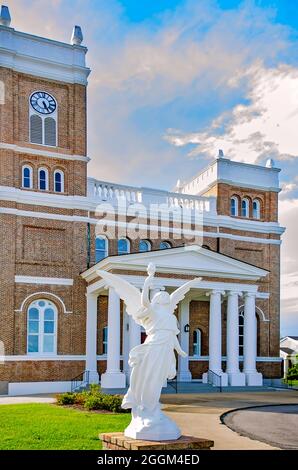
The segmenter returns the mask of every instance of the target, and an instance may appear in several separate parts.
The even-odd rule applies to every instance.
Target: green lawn
[[[130,421],[130,414],[103,414],[80,411],[73,409],[60,407],[50,404],[26,404],[22,405],[4,405],[0,406],[0,421],[1,425],[0,444],[0,450],[77,450],[96,450],[101,449],[101,443],[98,437],[99,433],[106,432],[123,431]]]

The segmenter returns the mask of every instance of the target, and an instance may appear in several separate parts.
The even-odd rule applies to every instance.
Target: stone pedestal
[[[152,450],[165,450],[163,451],[172,450],[210,450],[214,445],[214,441],[206,439],[189,436],[181,436],[178,440],[164,441],[151,441],[137,440],[125,437],[123,433],[118,432],[114,433],[106,433],[99,436],[103,443],[103,449],[108,450],[135,450],[139,451]]]

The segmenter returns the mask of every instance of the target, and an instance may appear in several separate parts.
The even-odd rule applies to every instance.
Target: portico
[[[197,287],[192,289],[179,305],[177,315],[179,325],[181,346],[189,355],[185,358],[179,358],[177,376],[179,381],[192,381],[191,365],[197,360],[208,364],[202,377],[203,381],[216,385],[220,377],[222,386],[262,385],[262,374],[257,371],[257,332],[256,301],[268,299],[269,294],[260,291],[259,282],[269,274],[264,270],[203,248],[198,245],[166,250],[117,256],[106,258],[82,274],[87,284],[86,369],[89,373],[90,381],[96,383],[100,380],[97,368],[97,316],[104,313],[97,310],[97,297],[103,295],[108,296],[108,311],[107,316],[108,336],[107,353],[105,358],[106,364],[105,372],[101,376],[101,387],[106,388],[125,388],[129,375],[129,369],[127,362],[129,349],[141,343],[141,329],[125,312],[125,305],[121,310],[121,300],[112,288],[105,289],[105,283],[97,274],[97,269],[104,269],[122,276],[138,288],[143,284],[148,263],[152,260],[158,269],[153,290],[163,288],[171,292],[187,280],[196,277],[202,278]],[[189,325],[191,321],[190,306],[191,301],[207,302],[209,310],[208,333],[208,355],[190,356],[190,338]],[[239,356],[239,307],[244,304],[244,347],[243,358]],[[222,347],[225,342],[225,355]],[[222,329],[225,322],[225,331]]]

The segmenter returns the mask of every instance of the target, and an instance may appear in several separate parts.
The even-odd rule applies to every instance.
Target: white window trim
[[[56,305],[51,301],[44,299],[40,298],[32,302],[28,308],[27,313],[27,355],[31,357],[53,356],[57,356],[57,333],[58,311]],[[45,335],[43,331],[44,323],[44,311],[42,314],[39,310],[39,323],[38,342],[38,346],[39,352],[28,352],[29,342],[29,312],[30,308],[38,308],[34,304],[41,301],[50,302],[54,313],[54,331],[53,335],[54,339],[54,345],[53,352],[42,352],[44,341],[44,337]]]
[[[43,91],[39,89],[32,92],[28,99],[29,105],[29,142],[33,144],[34,145],[38,145],[46,147],[55,148],[59,147],[58,146],[58,103],[56,97],[54,96],[49,92],[54,99],[56,103],[56,110],[52,114],[44,115],[41,114],[34,110],[31,105],[31,97],[37,92]],[[38,144],[31,142],[31,134],[30,130],[31,131],[30,127],[31,123],[30,119],[32,115],[36,115],[40,117],[42,120],[42,144]],[[55,121],[56,127],[55,132],[56,130],[56,145],[53,146],[45,144],[45,119],[48,117],[52,117]]]
[[[108,343],[108,326],[106,326],[103,328],[102,347],[102,351],[106,350],[107,351],[102,353],[102,355],[107,355]],[[104,331],[107,331],[106,338],[106,340],[104,340]],[[105,349],[104,347],[105,345]]]
[[[22,188],[27,189],[33,189],[33,168],[29,165],[23,165],[22,168]],[[25,187],[24,182],[24,171],[25,169],[29,169],[30,173],[30,184],[29,188]]]
[[[48,191],[49,189],[49,172],[47,168],[45,167],[40,167],[38,170],[38,189],[42,191]],[[45,171],[46,177],[46,188],[44,190],[40,188],[40,173],[41,171]]]
[[[253,202],[253,218],[259,220],[261,217],[261,204],[259,200],[258,199],[254,199]],[[256,215],[255,214],[254,204],[257,204]]]
[[[117,252],[119,255],[124,254],[129,254],[131,250],[130,244],[130,240],[128,238],[122,237],[119,240],[118,238],[117,245]],[[118,243],[120,240],[125,240],[127,243],[127,251],[123,252],[119,252],[119,248]]]
[[[99,235],[95,237],[97,238],[95,239],[100,239],[105,240],[105,259],[108,255],[109,251],[109,241],[107,237],[103,235]],[[100,250],[96,250],[96,245],[95,246],[95,262],[97,263],[100,261],[97,261],[96,256],[96,252]],[[96,241],[94,242],[96,243]]]
[[[161,240],[160,245],[162,244],[166,244],[168,246],[165,248],[161,248],[159,245],[159,249],[168,249],[172,248],[171,244],[167,241],[162,241]]]
[[[54,191],[55,193],[60,194],[64,193],[65,189],[65,184],[64,171],[58,169],[54,171]],[[56,191],[56,174],[60,174],[61,176],[61,191],[62,192]]]
[[[139,242],[139,247],[141,242],[145,242],[148,248],[148,250],[146,252],[148,252],[152,250],[152,246],[150,242],[151,241],[149,241],[145,239],[141,239]],[[146,251],[138,251],[140,252],[144,252]]]
[[[239,200],[236,196],[232,196],[230,200],[230,215],[233,217],[237,217],[239,214]],[[232,201],[236,202],[235,203],[235,214],[232,214]]]
[[[248,198],[243,198],[241,201],[241,216],[247,218],[249,218],[250,212],[250,202]],[[242,205],[245,201],[246,205],[245,215],[243,215],[243,212]]]
[[[198,334],[197,335],[198,342],[193,342],[193,353],[193,357],[201,357],[202,349],[202,333],[200,329],[198,328],[197,328],[192,332],[194,333]],[[197,345],[199,346],[199,354],[194,354],[195,347],[194,346]]]

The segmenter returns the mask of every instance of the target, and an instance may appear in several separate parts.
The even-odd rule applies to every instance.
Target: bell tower
[[[48,39],[17,31],[11,25],[11,17],[7,7],[2,6],[0,17],[0,76],[2,96],[0,110],[0,149],[1,157],[0,186],[15,188],[25,191],[36,191],[41,193],[86,196],[87,165],[86,122],[86,99],[87,79],[90,72],[86,65],[87,48],[82,45],[83,39],[81,28],[75,25],[70,44]]]

